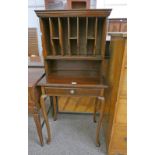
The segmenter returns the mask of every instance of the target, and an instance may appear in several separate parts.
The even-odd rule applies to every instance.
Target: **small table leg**
[[[42,112],[45,122],[47,130],[48,138],[47,143],[50,143],[51,141],[51,135],[50,130],[49,123],[47,115],[46,107],[45,106],[45,102],[44,102],[46,97],[48,97],[46,95],[42,95],[40,99],[40,101]]]
[[[40,118],[40,117],[39,113],[35,112],[34,114],[33,112],[33,116],[37,130],[37,131],[39,138],[41,146],[43,146],[44,143],[43,142],[42,129]]]
[[[96,113],[97,105],[97,101],[98,101],[96,97],[95,99],[94,108],[93,121],[96,122]]]
[[[104,101],[104,97],[100,97],[101,103],[101,107],[99,120],[97,125],[96,134],[96,146],[99,147],[100,145],[99,137],[100,131],[101,126],[103,121],[104,109],[105,105]]]

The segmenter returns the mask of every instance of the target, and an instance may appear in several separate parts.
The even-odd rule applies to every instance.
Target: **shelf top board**
[[[45,72],[44,68],[29,68],[28,71],[28,87],[34,87],[36,84],[37,86],[37,84],[45,74]]]
[[[97,16],[104,17],[108,17],[110,14],[112,10],[113,9],[88,9],[82,10],[76,9],[78,10],[73,9],[75,10],[35,10],[35,14],[36,13],[38,17],[72,17],[79,16],[84,17],[86,16],[97,17],[95,16],[99,17]]]
[[[28,67],[40,67],[38,68],[43,67],[44,67],[44,65],[43,58],[39,56],[30,56],[32,57],[28,57]]]

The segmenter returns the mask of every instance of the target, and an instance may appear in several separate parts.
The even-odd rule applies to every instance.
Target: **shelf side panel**
[[[42,52],[44,57],[46,57],[46,56],[51,54],[50,39],[50,33],[49,26],[49,22],[48,18],[44,19],[45,18],[40,18],[40,26],[42,34],[42,38],[41,36],[42,40],[42,45],[43,51]]]

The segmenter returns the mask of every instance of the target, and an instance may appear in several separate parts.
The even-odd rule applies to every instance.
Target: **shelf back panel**
[[[76,70],[81,71],[98,71],[98,72],[100,71],[101,61],[99,60],[92,61],[90,60],[45,60],[47,63],[49,67],[50,72],[51,71],[56,70],[63,70],[66,71],[64,70],[76,71],[74,70],[78,71]]]
[[[91,84],[99,83],[100,79],[100,73],[101,61],[99,60],[93,61],[89,60],[85,61],[87,60],[46,60],[46,63],[48,67],[48,78],[47,80],[53,83],[66,83],[70,84],[72,82],[76,82],[79,84],[84,82],[85,83],[93,83]]]

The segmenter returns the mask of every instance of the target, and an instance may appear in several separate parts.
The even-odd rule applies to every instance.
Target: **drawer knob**
[[[78,83],[76,82],[71,82],[71,84],[76,85]]]
[[[98,99],[100,100],[104,100],[104,97],[99,96]]]
[[[70,94],[75,94],[75,90],[70,90]]]

